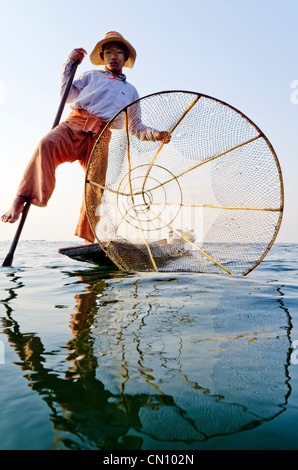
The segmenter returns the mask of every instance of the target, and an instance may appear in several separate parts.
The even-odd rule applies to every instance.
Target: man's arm
[[[79,59],[79,65],[83,60],[84,58],[87,53],[83,48],[77,48],[79,49],[74,49],[68,57],[63,67],[60,84],[60,95],[62,96],[72,67],[75,61]],[[77,97],[80,92],[80,89],[73,83],[71,88],[69,92],[67,102],[71,101]]]
[[[166,131],[159,131],[153,128],[146,126],[142,121],[141,112],[141,108],[139,102],[136,103],[129,107],[128,116],[128,124],[129,132],[140,140],[147,141],[160,141],[164,140],[166,143],[170,142],[170,134]]]

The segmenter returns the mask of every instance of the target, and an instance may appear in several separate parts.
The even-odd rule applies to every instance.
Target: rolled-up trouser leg
[[[88,184],[86,189],[81,207],[79,220],[75,231],[75,235],[91,242],[93,242],[95,238],[94,233],[91,227],[92,226],[94,231],[100,218],[98,211],[103,193],[103,189]],[[89,168],[88,178],[98,183],[103,186],[105,185],[105,181],[108,162],[108,150],[111,134],[109,130],[96,146],[96,165]],[[92,140],[88,142],[89,148],[86,148],[85,155],[91,156],[90,155],[96,141]],[[86,173],[89,160],[89,156],[86,160],[80,160],[80,163]],[[86,212],[86,201],[90,211],[89,215],[91,223],[91,226]],[[87,197],[87,202],[84,198]]]
[[[46,206],[54,190],[56,181],[55,174],[57,166],[65,162],[73,162],[78,160],[85,171],[87,167],[88,160],[96,139],[105,124],[103,121],[83,110],[79,111],[73,111],[66,121],[62,123],[47,134],[40,142],[27,166],[18,189],[17,194],[25,197],[33,204],[42,207]],[[78,224],[76,229],[75,234],[80,237],[90,241],[94,241],[94,236],[87,217],[84,203],[83,203]],[[93,132],[84,129],[86,122],[95,123]]]
[[[58,165],[64,162],[72,162],[78,159],[83,142],[86,137],[80,128],[76,129],[72,129],[68,124],[62,123],[46,135],[40,142],[26,168],[16,194],[28,198],[32,204],[42,207],[46,206],[53,192],[55,185],[55,171]]]

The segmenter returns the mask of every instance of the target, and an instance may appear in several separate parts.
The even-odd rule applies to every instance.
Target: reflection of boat
[[[82,449],[118,450],[154,448],[177,449],[198,449],[199,444],[212,438],[254,429],[261,424],[275,418],[286,410],[290,390],[288,370],[291,324],[287,323],[287,311],[283,304],[283,294],[272,285],[261,291],[259,283],[220,277],[217,283],[207,276],[172,276],[164,275],[120,276],[116,273],[95,274],[93,269],[78,273],[67,273],[68,292],[75,288],[75,309],[71,309],[70,320],[71,338],[67,335],[65,341],[47,344],[36,324],[33,330],[22,331],[21,325],[14,319],[13,306],[21,304],[24,284],[21,271],[12,278],[13,283],[2,303],[6,309],[3,329],[10,345],[19,358],[13,364],[19,366],[37,401],[39,396],[50,410],[50,417],[54,449]],[[29,416],[32,422],[40,418],[39,407],[33,408],[29,399]],[[16,403],[17,409],[28,410],[23,399]],[[50,299],[48,311],[52,313],[53,306]],[[198,292],[197,303],[192,297]],[[9,423],[15,428],[9,414]],[[65,316],[59,324],[64,326]],[[264,298],[268,305],[264,309]]]

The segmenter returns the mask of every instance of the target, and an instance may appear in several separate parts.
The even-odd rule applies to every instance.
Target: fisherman
[[[1,218],[3,222],[13,223],[17,221],[27,201],[34,205],[42,207],[46,206],[53,192],[55,185],[55,170],[60,163],[78,161],[86,172],[89,157],[96,141],[105,126],[119,110],[139,98],[136,88],[126,81],[126,77],[122,71],[123,67],[133,68],[136,58],[136,52],[132,45],[119,33],[113,31],[106,34],[103,40],[99,41],[90,55],[90,60],[95,65],[104,65],[104,70],[95,70],[83,73],[79,79],[73,82],[67,100],[70,104],[72,111],[66,120],[51,131],[41,140],[24,173],[15,198],[11,207]],[[164,141],[169,141],[168,132],[156,130],[143,125],[137,111],[129,125],[129,131],[141,140]],[[62,96],[73,65],[77,60],[81,63],[87,53],[82,47],[72,51],[63,67],[60,90]],[[94,241],[94,235],[88,221],[84,202],[83,202],[75,234],[89,243]],[[108,157],[106,153],[102,158]]]

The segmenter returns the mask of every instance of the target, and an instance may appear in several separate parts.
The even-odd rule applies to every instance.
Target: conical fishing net
[[[281,171],[277,157],[269,141],[255,124],[240,112],[227,104],[211,97],[192,92],[172,91],[150,95],[130,104],[113,118],[103,131],[93,149],[86,175],[85,196],[88,218],[97,240],[105,252],[120,269],[146,271],[178,271],[210,273],[246,274],[260,263],[274,242],[281,222],[283,207],[283,188]],[[171,141],[154,141],[155,131],[167,131]]]

